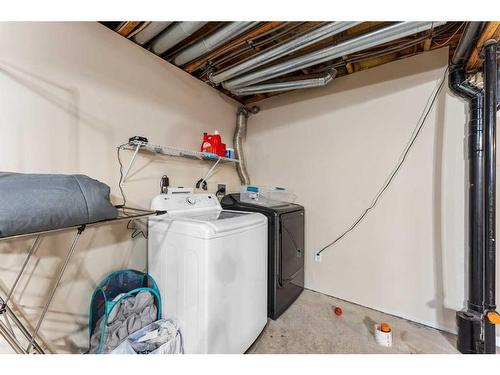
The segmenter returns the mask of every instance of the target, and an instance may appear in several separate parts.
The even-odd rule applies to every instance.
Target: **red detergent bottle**
[[[221,137],[218,131],[216,129],[213,134],[203,133],[203,141],[201,147],[202,152],[212,153],[222,157],[224,157],[226,152],[226,145],[222,141]]]

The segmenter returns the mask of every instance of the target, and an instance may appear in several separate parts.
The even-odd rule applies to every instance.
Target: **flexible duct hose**
[[[255,106],[250,109],[250,110],[244,107],[240,107],[238,110],[236,120],[236,125],[233,138],[233,145],[235,154],[235,158],[239,160],[239,163],[236,163],[236,168],[242,185],[246,185],[250,184],[250,178],[246,168],[246,161],[245,156],[243,150],[243,142],[246,136],[248,118],[250,114],[255,114],[259,112],[259,108]]]
[[[250,179],[246,168],[246,164],[244,156],[243,147],[243,140],[246,135],[248,114],[248,110],[242,106],[238,111],[236,121],[236,127],[234,132],[233,141],[233,145],[235,154],[235,158],[239,160],[239,163],[236,164],[237,171],[242,185],[246,185],[250,184]]]

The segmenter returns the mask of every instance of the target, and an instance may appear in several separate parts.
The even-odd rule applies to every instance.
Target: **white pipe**
[[[153,42],[151,46],[152,52],[158,55],[163,54],[171,48],[197,31],[208,22],[177,22],[171,26],[160,34]]]
[[[152,22],[142,30],[133,36],[131,39],[135,42],[140,45],[144,45],[155,37],[168,27],[172,22]]]
[[[259,24],[259,22],[232,22],[217,30],[213,33],[180,52],[173,60],[174,64],[179,66],[187,63],[207,53],[212,51],[216,48]]]

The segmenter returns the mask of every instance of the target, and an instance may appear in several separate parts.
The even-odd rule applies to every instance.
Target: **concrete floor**
[[[456,336],[445,332],[434,329],[403,319],[308,290],[305,290],[294,304],[279,318],[275,321],[270,320],[264,331],[247,353],[269,354],[274,353],[418,353],[458,353],[455,347]],[[375,343],[373,335],[373,329],[375,322],[385,322],[390,324],[393,332],[393,346],[389,348],[382,347]],[[332,306],[340,306],[344,312],[339,318],[333,312]]]

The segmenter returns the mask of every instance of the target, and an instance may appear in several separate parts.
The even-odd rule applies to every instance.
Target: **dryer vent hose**
[[[259,108],[255,106],[250,109],[243,107],[239,108],[238,111],[236,121],[236,125],[233,138],[233,145],[235,154],[235,158],[239,160],[239,163],[236,163],[236,168],[242,185],[250,185],[250,178],[246,168],[246,161],[245,156],[243,150],[243,143],[246,136],[247,128],[247,124],[248,118],[250,114],[255,114],[259,112]]]

